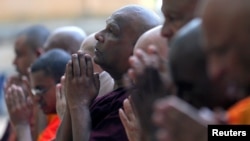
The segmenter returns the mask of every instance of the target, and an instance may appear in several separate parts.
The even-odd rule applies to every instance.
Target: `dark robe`
[[[124,128],[121,121],[120,120],[118,110],[123,107],[123,102],[128,96],[128,91],[123,88],[119,88],[107,94],[102,97],[96,98],[90,107],[90,112],[92,123],[92,128],[90,137],[90,141],[128,141],[128,139]]]

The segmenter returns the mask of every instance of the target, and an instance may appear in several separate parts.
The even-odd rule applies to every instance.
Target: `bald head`
[[[174,78],[180,78],[184,80],[192,80],[197,71],[202,71],[198,68],[205,68],[205,58],[203,52],[202,54],[201,42],[200,23],[200,19],[196,19],[196,20],[191,21],[188,25],[184,26],[177,34],[174,38],[173,42],[171,44],[171,48],[169,56],[170,62],[171,67]]]
[[[141,34],[142,34],[149,29],[150,29],[160,24],[161,22],[161,20],[159,16],[154,12],[144,7],[142,7],[138,5],[130,5],[128,6],[122,7],[122,8],[117,10],[112,16],[115,17],[121,17],[122,15],[122,18],[117,18],[120,19],[121,24],[125,23],[129,25],[132,29],[130,29],[135,31],[135,38],[133,41],[134,45]],[[127,22],[128,21],[130,22]]]
[[[153,11],[138,5],[129,5],[115,11],[107,20],[106,23],[106,28],[97,33],[96,33],[95,37],[98,42],[95,48],[96,50],[94,59],[96,63],[100,65],[104,70],[111,74],[114,79],[121,79],[124,73],[126,73],[129,67],[128,59],[133,53],[134,46],[141,35],[148,30],[152,28],[161,24],[160,17]]]
[[[167,43],[167,39],[162,36],[161,35],[162,24],[158,26],[153,28],[147,31],[143,34],[140,37],[137,42],[135,46],[135,49],[141,49],[145,51],[146,51],[149,46],[151,45],[155,45],[155,46],[158,50],[160,54],[163,58],[166,58],[167,54],[168,47]]]
[[[85,39],[82,43],[80,48],[84,53],[88,53],[89,54],[93,57],[94,56],[94,52],[95,46],[97,42],[97,40],[95,38],[95,33],[93,33],[91,34],[85,38]]]
[[[207,98],[211,92],[211,85],[206,72],[206,67],[205,54],[203,53],[201,43],[202,39],[201,26],[200,27],[201,22],[200,19],[195,19],[182,28],[176,35],[173,39],[173,41],[171,44],[171,48],[169,56],[169,61],[173,80],[177,88],[177,93],[180,97],[189,102],[198,108],[208,100]]]
[[[85,38],[86,37],[86,33],[81,29],[77,27],[71,26],[65,26],[67,27],[62,27],[55,29],[49,37],[44,46],[46,51],[47,51],[54,48],[60,48],[72,54],[78,51],[79,48],[82,42]]]

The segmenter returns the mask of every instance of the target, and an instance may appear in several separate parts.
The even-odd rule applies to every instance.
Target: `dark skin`
[[[120,108],[119,114],[125,128],[130,141],[134,141],[139,140],[141,135],[140,128],[145,129],[144,130],[143,133],[146,134],[142,136],[153,134],[152,133],[153,128],[151,129],[148,127],[152,126],[151,120],[144,120],[146,119],[150,119],[150,115],[147,113],[152,113],[148,111],[144,113],[140,113],[140,120],[144,121],[140,123],[144,126],[142,128],[138,122],[138,119],[137,114],[133,113],[137,110],[140,112],[146,111],[144,110],[136,107],[141,107],[145,108],[145,106],[150,106],[145,103],[152,103],[153,100],[154,102],[154,98],[150,97],[150,98],[144,99],[144,97],[148,97],[150,96],[144,96],[143,94],[144,92],[140,93],[136,93],[134,92],[136,96],[132,96],[134,101],[135,100],[143,99],[143,101],[144,106],[138,106],[142,104],[142,101],[137,101],[138,104],[134,104],[133,110],[131,110],[132,106],[132,98],[124,100],[124,110]],[[153,47],[155,47],[159,50],[159,54],[162,58],[166,58],[168,50],[167,46],[167,42],[166,38],[162,37],[161,34],[161,27],[163,26],[158,26],[156,27],[151,29],[146,32],[141,36],[140,37],[137,42],[134,49],[134,54],[139,53],[137,53],[138,49],[140,49],[146,52],[147,52],[149,44],[150,45],[156,45]],[[136,78],[136,80],[144,80],[137,83],[143,83],[140,87],[141,88],[145,87],[146,88],[152,88],[159,84],[156,84],[149,83],[147,84],[143,82],[147,81],[145,82],[159,82],[156,80],[160,78],[151,77],[151,76],[155,76],[159,75],[157,74],[148,68],[146,69],[148,69],[146,75],[147,76],[139,76],[142,78]],[[129,77],[125,77],[124,80],[127,85],[127,87],[132,87],[129,85],[133,85],[129,79]],[[147,91],[151,92],[156,90],[152,90],[146,89],[143,91]],[[160,88],[159,91],[157,89],[157,93],[158,92],[162,90]],[[134,56],[130,58],[136,58],[135,55]],[[134,69],[130,69],[130,74],[132,70]],[[149,58],[148,56],[145,58]],[[139,64],[134,65],[136,66]],[[136,75],[131,74],[134,76]],[[139,96],[136,98],[134,97]],[[140,63],[141,59],[139,62]],[[147,121],[146,123],[144,122]]]
[[[204,21],[203,26],[206,42],[204,48],[208,58],[208,71],[213,81],[225,80],[224,83],[228,84],[236,88],[241,89],[247,93],[249,93],[250,84],[249,81],[249,56],[250,50],[248,46],[249,44],[249,36],[248,29],[250,21],[247,17],[249,17],[249,2],[247,1],[237,2],[239,1],[230,1],[230,4],[227,8],[222,10],[221,8],[224,3],[229,3],[228,1],[213,1],[208,2],[203,14],[202,17]],[[237,94],[235,99],[241,99],[244,95]],[[237,26],[234,25],[237,24]]]
[[[177,90],[177,95],[182,101],[178,101],[171,99],[166,98],[159,101],[155,104],[155,113],[154,120],[159,128],[159,134],[158,139],[167,140],[182,140],[178,137],[185,137],[186,140],[195,140],[194,138],[202,137],[203,138],[198,140],[206,140],[206,132],[205,125],[210,123],[217,124],[223,121],[225,115],[223,115],[219,112],[213,113],[212,111],[210,116],[205,116],[211,119],[211,121],[206,121],[198,114],[198,110],[204,107],[214,110],[217,108],[226,108],[232,105],[232,102],[221,85],[213,83],[209,78],[206,69],[206,64],[205,55],[202,49],[202,42],[203,36],[199,20],[192,20],[192,22],[181,29],[175,37],[171,45],[171,49],[169,57],[170,66],[172,73],[173,80],[176,86]],[[175,136],[183,130],[183,133],[188,132],[190,136],[184,135]],[[191,114],[196,115],[194,119],[190,120]],[[176,110],[182,114],[177,116]],[[183,104],[182,99],[186,104],[183,106],[178,106]],[[198,136],[197,132],[198,133],[204,136]],[[191,127],[192,125],[192,130],[186,127]],[[189,107],[193,107],[191,109],[185,107]],[[216,117],[218,113],[219,117]]]
[[[117,85],[121,85],[122,81],[122,77],[127,71],[129,67],[128,58],[133,53],[133,49],[137,39],[146,29],[139,28],[133,25],[140,25],[147,26],[142,23],[142,20],[149,25],[158,25],[159,23],[158,16],[157,16],[142,9],[140,13],[144,16],[130,16],[136,11],[132,10],[130,11],[128,7],[126,10],[121,10],[114,13],[107,21],[107,27],[103,30],[99,32],[95,36],[98,42],[95,48],[96,48],[94,60],[97,63],[115,79]],[[154,17],[155,21],[150,21],[146,18],[150,19]],[[127,19],[131,22],[126,22]],[[119,49],[123,47],[125,49]],[[117,60],[117,56],[120,58]],[[109,65],[112,64],[112,66]]]
[[[153,27],[159,24],[158,17],[150,11],[150,12],[138,6],[128,6],[118,10],[107,20],[107,24],[106,28],[97,33],[95,36],[98,42],[96,46],[94,61],[98,64],[114,78],[117,87],[123,87],[122,78],[123,74],[127,72],[128,66],[129,65],[128,60],[129,56],[132,54],[134,45],[136,41],[139,37],[145,30]],[[72,61],[67,65],[66,82],[66,99],[68,107],[63,120],[59,129],[57,136],[57,140],[89,140],[90,131],[90,127],[89,106],[97,95],[99,89],[99,85],[98,76],[93,74],[93,66],[91,62],[91,57],[88,55],[84,55],[81,51],[76,54],[72,55]],[[138,12],[138,10],[140,14],[134,14]],[[150,19],[156,19],[154,20],[148,20]]]
[[[193,18],[195,17],[194,15],[196,8],[196,7],[198,0],[162,0],[162,13],[164,14],[165,20],[162,30],[162,35],[168,39],[169,40],[171,40],[175,34],[179,29]]]
[[[10,76],[5,84],[5,92],[6,94],[6,90],[13,84],[20,86],[21,86],[26,96],[30,94],[30,90],[26,87],[30,84],[29,83],[28,81],[24,81],[28,83],[23,83],[23,79],[28,80],[28,69],[31,64],[42,54],[43,50],[40,48],[31,48],[31,46],[27,43],[27,39],[26,35],[21,35],[19,36],[18,36],[15,42],[14,49],[15,53],[15,57],[13,61],[14,66],[15,66],[18,73],[17,75]],[[34,118],[37,122],[39,120],[39,123],[42,123],[40,127],[39,125],[32,121],[30,123],[32,127],[33,137],[34,139],[40,131],[45,125],[45,116],[35,105],[34,107]],[[36,117],[40,117],[41,119],[36,119],[35,115],[40,115]]]
[[[129,73],[130,79],[134,79],[135,83],[136,90],[132,92],[131,96],[132,104],[133,108],[134,108],[139,119],[142,131],[141,140],[155,140],[155,134],[156,128],[152,122],[151,117],[153,113],[153,104],[156,99],[161,98],[171,93],[172,88],[171,87],[171,81],[168,74],[168,70],[164,59],[160,57],[160,56],[155,46],[150,46],[146,53],[141,50],[136,50],[134,55],[130,59],[131,69],[130,67]]]
[[[213,109],[217,107],[221,107],[226,108],[233,103],[228,95],[226,95],[225,89],[221,83],[215,83],[209,79],[207,71],[205,54],[202,49],[203,34],[202,33],[200,19],[194,19],[189,23],[181,30],[178,33],[171,45],[172,51],[171,49],[169,57],[170,67],[172,72],[173,80],[177,88],[177,95],[197,108],[201,108],[204,106]]]
[[[25,83],[23,82],[23,78],[27,81],[29,76],[28,74],[30,65],[43,53],[43,49],[39,46],[33,46],[33,44],[37,44],[37,43],[42,41],[42,39],[38,40],[32,40],[28,37],[27,33],[22,33],[16,38],[14,46],[15,57],[13,61],[13,65],[14,65],[18,74],[13,76],[9,77],[5,85],[5,93],[8,88],[13,84],[20,86],[21,86],[24,92],[27,97],[30,93],[30,91],[27,87],[28,84],[29,86],[29,82]],[[33,136],[34,140],[38,134],[44,127],[46,123],[45,115],[35,106],[34,107],[34,113],[33,120],[29,121],[32,127]],[[38,117],[40,118],[38,120],[37,116]],[[43,35],[39,35],[37,36],[41,36]]]
[[[31,131],[30,126],[30,121],[29,121],[32,115],[32,101],[30,97],[27,98],[24,93],[23,89],[19,86],[12,84],[8,89],[6,93],[5,98],[7,106],[9,112],[10,118],[15,129],[17,134],[17,139],[21,141],[32,141]]]
[[[153,119],[158,128],[157,135],[157,139],[161,141],[184,141],[182,140],[191,141],[206,141],[207,139],[207,128],[206,124],[210,123],[211,125],[212,123],[213,122],[208,122],[201,118],[199,114],[198,115],[198,110],[194,108],[190,105],[181,99],[175,96],[170,96],[159,100],[155,105]]]
[[[85,39],[86,35],[80,28],[74,27],[72,30],[72,27],[61,27],[63,28],[59,28],[54,31],[47,40],[44,45],[45,51],[47,51],[54,48],[60,48],[70,53],[71,54],[76,53],[79,49],[83,40]]]
[[[28,68],[32,62],[33,62],[39,57],[42,52],[40,49],[31,49],[31,48],[26,42],[27,39],[25,35],[21,36],[20,36],[16,39],[15,46],[15,59],[13,61],[14,66],[15,64],[16,69],[20,76],[21,75],[28,76]]]

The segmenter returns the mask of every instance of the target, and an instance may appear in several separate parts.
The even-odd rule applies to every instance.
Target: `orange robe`
[[[58,115],[54,114],[56,115],[52,115],[48,116],[48,122],[49,120],[48,124],[44,130],[40,133],[38,137],[38,141],[50,141],[55,140],[56,136],[56,133],[58,128],[60,124],[60,120]]]
[[[234,105],[227,111],[227,115],[229,124],[250,124],[250,97],[246,97],[248,98],[243,99]]]

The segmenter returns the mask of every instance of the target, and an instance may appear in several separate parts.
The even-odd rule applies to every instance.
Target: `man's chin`
[[[93,59],[95,61],[93,62],[99,65],[100,65],[100,63],[99,58],[95,55]]]

